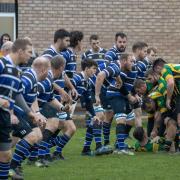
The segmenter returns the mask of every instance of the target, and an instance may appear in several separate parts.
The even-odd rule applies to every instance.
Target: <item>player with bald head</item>
[[[18,124],[15,123],[13,126],[13,136],[17,137],[21,139],[17,144],[15,150],[11,163],[11,165],[10,174],[12,178],[20,179],[24,178],[22,174],[19,170],[19,166],[21,165],[22,160],[23,160],[27,157],[27,153],[31,152],[35,144],[41,141],[42,137],[41,129],[28,118],[25,115],[22,109],[17,105],[16,104],[14,112],[16,116],[17,116],[19,120]],[[34,60],[32,67],[24,71],[21,76],[21,80],[23,85],[23,94],[24,98],[27,103],[27,104],[33,111],[37,113],[41,122],[45,124],[46,120],[44,116],[40,114],[38,105],[37,100],[37,85],[38,81],[42,81],[43,80],[47,77],[48,71],[50,67],[50,63],[49,60],[43,57],[39,57]]]
[[[32,69],[36,72],[38,80],[38,81],[42,81],[43,80],[47,77],[48,71],[49,70],[51,65],[50,66],[50,61],[46,58],[41,56],[41,57],[36,58],[33,63],[32,65]]]

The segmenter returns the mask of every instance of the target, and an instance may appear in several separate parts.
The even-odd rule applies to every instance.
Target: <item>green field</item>
[[[117,180],[176,180],[180,180],[180,155],[170,155],[162,153],[157,154],[147,153],[138,153],[134,156],[118,155],[109,155],[94,157],[81,157],[80,153],[82,149],[84,135],[85,133],[85,129],[80,128],[64,150],[63,154],[67,160],[54,162],[47,168],[39,168],[31,166],[24,166],[24,174],[26,180],[110,180],[108,179]],[[111,137],[113,137],[115,133],[111,132]]]

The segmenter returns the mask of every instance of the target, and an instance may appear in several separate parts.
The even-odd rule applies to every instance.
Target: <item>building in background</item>
[[[5,33],[8,33],[11,37],[12,40],[15,40],[17,36],[17,26],[18,28],[17,19],[17,1],[13,0],[1,0],[0,3],[0,36]]]
[[[36,49],[40,53],[50,44],[53,39],[53,34],[56,29],[61,28],[65,28],[70,31],[73,30],[78,30],[83,31],[85,36],[84,43],[84,49],[88,48],[89,44],[89,36],[95,33],[99,35],[101,39],[103,47],[108,48],[112,47],[115,33],[119,31],[122,31],[126,33],[128,37],[128,49],[130,52],[132,44],[136,41],[146,41],[150,46],[154,46],[158,48],[158,52],[160,56],[165,58],[168,62],[179,62],[180,50],[180,1],[178,0],[134,0],[62,0],[0,0],[0,34],[3,31],[2,27],[8,29],[6,30],[14,36],[15,34],[19,37],[29,36],[32,39]],[[14,10],[5,12],[1,7],[9,3],[9,7],[14,5]],[[6,27],[6,21],[3,20],[2,13],[6,14],[10,13],[15,15],[10,18],[6,17],[8,22]]]

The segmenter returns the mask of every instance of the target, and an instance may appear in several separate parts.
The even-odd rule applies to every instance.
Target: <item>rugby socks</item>
[[[172,142],[173,141],[165,140],[165,143],[164,148],[167,152],[170,151],[171,146]]]
[[[56,145],[57,145],[56,149],[55,154],[61,154],[62,152],[62,150],[66,144],[67,144],[70,139],[70,137],[68,135],[64,134],[61,136],[57,136],[56,139]]]
[[[48,148],[51,148],[55,146],[56,146],[56,138],[58,135],[60,131],[60,129],[59,129],[55,131],[52,136],[50,140],[49,146],[51,146]]]
[[[96,150],[102,146],[102,140],[101,136],[102,128],[102,124],[100,123],[101,124],[95,123],[93,125],[93,134],[96,145]]]
[[[119,150],[122,150],[126,148],[125,141],[124,143],[125,139],[129,136],[128,135],[126,131],[126,125],[124,124],[117,124],[116,129],[116,135],[118,147]]]
[[[90,125],[92,120],[92,117],[88,115],[86,115],[85,120],[87,129]]]
[[[16,167],[21,165],[21,163],[24,159],[30,155],[30,150],[32,146],[32,145],[28,143],[25,139],[23,139],[19,141],[16,145],[16,147],[11,161],[11,165],[10,165],[12,169],[16,168]]]
[[[9,171],[10,167],[10,163],[8,162],[9,163],[0,162],[0,179],[3,180],[7,180],[8,178]]]
[[[49,148],[49,142],[51,138],[51,137],[53,134],[50,130],[46,129],[45,129],[43,133],[43,140],[40,142],[38,151],[38,155],[40,159],[44,159],[46,155]]]
[[[38,145],[36,144],[34,144],[31,149],[30,151],[30,155],[28,159],[31,161],[36,161],[38,157]]]
[[[93,129],[92,125],[89,125],[86,130],[86,135],[84,144],[83,151],[84,152],[90,151],[90,147],[93,139]]]
[[[104,145],[108,145],[110,142],[110,133],[111,123],[103,122],[103,129],[104,141]]]
[[[55,131],[52,135],[48,143],[48,148],[47,146],[46,150],[45,154],[44,154],[47,159],[49,159],[51,157],[50,153],[50,149],[55,146],[56,146],[56,138],[58,135],[60,131],[60,129],[59,129]]]
[[[126,133],[129,137],[129,133],[132,127],[132,125],[130,125],[126,124]]]

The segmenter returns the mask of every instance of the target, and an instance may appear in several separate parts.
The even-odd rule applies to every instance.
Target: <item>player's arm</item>
[[[167,65],[165,65],[161,73],[163,78],[166,80],[167,84],[167,93],[166,102],[166,106],[168,109],[172,109],[171,108],[170,104],[174,89],[174,83],[175,85],[174,79],[173,77],[171,68]]]
[[[105,60],[108,60],[109,62],[113,61],[113,60],[115,57],[114,53],[110,52],[112,51],[107,51],[105,55]]]
[[[104,71],[101,71],[97,76],[95,86],[95,94],[96,104],[99,105],[100,104],[100,100],[99,96],[100,94],[101,88],[106,77],[106,75]]]
[[[154,138],[158,135],[158,129],[160,126],[161,116],[161,112],[160,111],[156,111],[154,115],[154,125],[153,129],[151,133],[151,137]]]
[[[170,104],[171,100],[174,90],[174,78],[172,77],[170,78],[168,78],[167,81],[167,92],[166,105],[168,109],[172,109],[171,108]]]
[[[39,112],[40,111],[39,108],[38,101],[36,97],[36,100],[32,103],[31,108],[33,112]]]
[[[43,125],[44,122],[40,121],[39,116],[31,110],[24,99],[23,95],[20,93],[16,96],[15,102],[16,100],[16,105],[23,109],[24,112],[30,117],[33,122],[40,125],[40,126]]]
[[[67,102],[68,103],[72,101],[71,97],[70,97],[66,91],[64,91],[64,89],[60,87],[60,86],[55,83],[53,83],[53,87],[55,91],[56,90],[62,97],[62,100],[63,102]]]
[[[69,107],[70,106],[64,106],[55,98],[53,98],[49,103],[50,105],[58,111],[60,112],[64,111],[68,111]]]
[[[73,97],[77,98],[78,97],[78,93],[75,88],[66,74],[64,76],[65,84],[67,87],[68,88],[71,90],[71,93]]]
[[[137,127],[141,127],[142,125],[142,111],[141,107],[136,108],[134,109],[135,117],[135,126]]]

